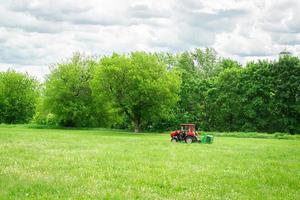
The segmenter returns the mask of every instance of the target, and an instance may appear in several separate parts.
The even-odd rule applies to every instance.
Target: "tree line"
[[[11,70],[0,73],[0,123],[34,123],[53,126],[80,127],[102,127],[131,129],[137,132],[143,130],[147,131],[168,130],[176,128],[180,123],[195,123],[200,130],[213,131],[244,131],[300,133],[300,58],[289,55],[284,55],[273,61],[261,60],[254,62],[249,62],[243,66],[236,61],[231,59],[219,57],[214,49],[208,48],[183,52],[178,54],[160,53],[133,52],[129,54],[114,54],[98,58],[86,57],[76,52],[71,59],[58,63],[50,67],[50,72],[43,83],[39,83],[34,77]]]

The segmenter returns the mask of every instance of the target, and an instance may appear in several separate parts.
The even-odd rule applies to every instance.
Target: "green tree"
[[[177,67],[181,73],[181,78],[182,80],[180,92],[180,100],[177,107],[177,117],[178,123],[190,123],[192,122],[197,123],[199,118],[199,103],[201,100],[201,88],[199,85],[202,79],[199,73],[196,68],[194,61],[194,57],[192,56],[190,52],[185,52],[180,55],[178,62]]]
[[[234,68],[228,68],[222,71],[218,76],[214,78],[211,82],[212,83],[205,96],[205,110],[207,115],[206,120],[208,120],[209,124],[208,126],[210,130],[227,131],[235,131],[240,129],[239,122],[241,115],[242,104],[241,99],[241,87],[240,76],[243,71],[242,68]]]
[[[106,99],[112,103],[112,106],[120,110],[134,125],[135,132],[141,131],[141,128],[153,123],[157,122],[161,119],[168,118],[171,112],[171,108],[175,105],[178,99],[178,93],[180,82],[180,78],[178,72],[172,69],[168,69],[166,65],[160,61],[156,55],[150,54],[143,52],[134,52],[127,56],[123,55],[114,54],[110,57],[106,57],[102,58],[93,83],[94,93],[106,97]]]
[[[0,72],[0,123],[25,123],[30,121],[33,116],[35,112],[36,105],[36,101],[39,95],[39,83],[35,78],[31,77],[27,74],[20,73],[12,70],[9,70],[5,72]]]
[[[270,70],[270,74],[272,78],[273,98],[277,101],[273,101],[271,109],[274,115],[274,126],[276,131],[289,132],[292,134],[296,133],[300,133],[300,58],[288,55],[287,55],[280,57],[279,62],[275,62]]]
[[[274,92],[274,88],[272,84],[270,71],[273,66],[272,62],[262,60],[257,62],[250,62],[247,64],[243,74],[241,75],[240,84],[240,95],[242,102],[243,108],[242,112],[242,116],[240,120],[242,125],[239,130],[250,131],[261,131],[268,132],[272,131],[273,127],[273,112],[270,108],[272,102],[276,101],[273,96]]]
[[[182,81],[180,93],[180,100],[178,104],[177,112],[177,117],[178,123],[182,123],[193,122],[202,129],[208,129],[208,117],[206,107],[205,97],[206,93],[210,86],[210,79],[216,76],[221,72],[222,66],[220,66],[218,57],[215,50],[210,48],[204,49],[195,49],[194,51],[182,53],[178,58],[176,66],[182,73]]]
[[[206,79],[217,75],[221,70],[219,63],[219,58],[217,57],[217,53],[213,48],[209,48],[201,49],[197,48],[190,54],[192,55],[195,67],[200,75],[202,76],[202,79]]]
[[[54,115],[55,119],[59,125],[73,127],[98,126],[106,125],[108,112],[105,107],[105,103],[101,104],[97,104],[93,97],[90,82],[92,79],[93,70],[96,63],[93,59],[85,58],[78,53],[76,53],[69,61],[60,63],[53,67],[45,83],[44,102],[41,103],[41,108],[47,110],[40,113],[45,113],[48,117]]]

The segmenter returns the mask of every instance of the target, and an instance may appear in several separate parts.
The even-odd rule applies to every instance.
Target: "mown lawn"
[[[12,128],[2,127],[0,131],[0,199],[140,199],[271,199],[300,199],[300,140],[261,139],[220,137],[215,138],[215,143],[211,145],[191,144],[170,144],[168,135],[162,134],[137,134],[122,132],[87,130],[63,130],[31,129],[19,127]]]

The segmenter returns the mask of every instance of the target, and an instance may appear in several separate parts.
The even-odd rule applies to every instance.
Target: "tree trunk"
[[[141,124],[139,119],[136,119],[133,121],[134,125],[134,129],[135,133],[137,133],[141,131],[141,126],[140,128]]]

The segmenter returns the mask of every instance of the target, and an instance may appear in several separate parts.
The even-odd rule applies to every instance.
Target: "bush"
[[[0,123],[6,123],[10,124],[21,123],[25,123],[29,122],[32,118],[35,112],[36,105],[36,101],[39,95],[39,83],[32,77],[27,74],[20,73],[12,70],[9,70],[5,72],[0,72]]]
[[[274,133],[274,137],[278,139],[288,139],[289,134],[284,133],[280,133],[276,132],[278,133]]]

